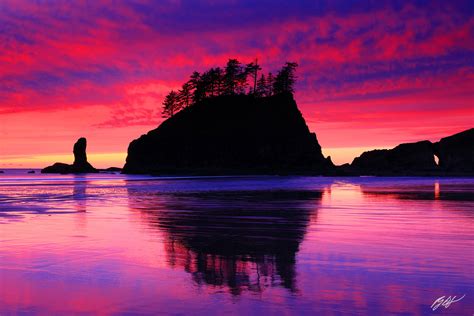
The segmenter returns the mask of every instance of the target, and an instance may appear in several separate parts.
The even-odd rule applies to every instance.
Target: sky
[[[336,164],[349,162],[365,150],[393,147],[400,143],[427,139],[433,141],[474,126],[474,1],[370,1],[334,0],[328,1],[232,0],[182,1],[174,0],[146,1],[43,1],[1,0],[0,5],[0,168],[40,168],[58,161],[72,163],[72,145],[80,137],[87,137],[89,161],[96,167],[123,166],[129,142],[162,123],[161,104],[167,92],[180,86],[194,70],[204,71],[211,67],[224,65],[230,57],[246,63],[258,58],[264,72],[277,71],[286,60],[299,62],[295,99],[310,129],[316,133],[325,155],[330,155]]]

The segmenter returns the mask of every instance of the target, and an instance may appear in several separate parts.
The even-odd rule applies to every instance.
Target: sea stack
[[[72,166],[73,170],[75,170],[74,172],[78,173],[91,172],[98,172],[87,160],[86,150],[87,144],[87,139],[83,137],[78,139],[78,140],[74,145],[73,150],[74,158],[74,162]]]
[[[437,166],[434,159],[433,144],[427,140],[414,143],[409,143],[401,144],[392,149],[373,150],[365,152],[360,156],[354,159],[351,165],[352,169],[362,174],[379,175],[388,175],[392,174],[401,175],[408,175],[417,172],[431,172],[436,170]]]
[[[185,109],[166,120],[156,129],[151,131],[130,143],[126,162],[122,173],[139,174],[199,174],[203,175],[250,174],[290,174],[294,173],[323,174],[334,167],[330,159],[324,157],[315,134],[311,133],[291,93],[282,93],[274,96],[258,98],[248,95],[226,95],[205,99],[199,103]]]
[[[87,139],[81,136],[73,146],[74,161],[72,165],[63,163],[56,163],[41,170],[41,173],[58,173],[62,174],[73,173],[95,173],[100,172],[92,166],[87,160],[86,150],[87,144]]]
[[[360,156],[354,159],[351,165],[341,166],[340,170],[350,175],[446,175],[474,175],[474,128],[462,132],[443,138],[439,142],[433,143],[427,140],[414,143],[409,143],[401,144],[391,149],[375,150],[365,152]],[[439,163],[434,162],[436,156],[438,159]]]
[[[439,165],[442,170],[449,172],[463,172],[474,173],[474,128],[443,138],[439,142],[434,144],[434,149],[435,153],[439,158]]]

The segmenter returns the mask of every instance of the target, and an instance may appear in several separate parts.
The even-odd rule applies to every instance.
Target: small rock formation
[[[286,93],[264,98],[256,98],[245,95],[221,96],[204,100],[200,103],[181,111],[161,124],[157,129],[151,131],[130,143],[126,162],[122,173],[139,174],[270,174],[303,173],[314,174],[324,173],[334,167],[331,161],[323,156],[315,134],[310,132],[291,94]]]
[[[93,167],[87,160],[86,150],[87,144],[86,138],[82,137],[75,143],[73,149],[74,159],[74,163],[71,165],[63,163],[56,163],[41,170],[41,173],[58,173],[62,174],[73,173],[96,173],[99,171]]]
[[[79,138],[77,142],[75,143],[73,147],[74,161],[73,165],[78,166],[85,166],[89,167],[91,165],[87,162],[87,158],[86,151],[87,143],[86,138],[81,137],[83,138]]]
[[[72,170],[72,165],[71,165],[64,163],[56,162],[58,163],[55,163],[51,166],[46,167],[40,171],[42,172],[40,173],[55,173],[64,174],[73,173]]]
[[[365,152],[360,156],[354,159],[351,165],[353,169],[362,173],[371,174],[394,174],[405,175],[416,171],[420,172],[436,170],[437,166],[434,159],[433,144],[427,140],[414,143],[409,143],[401,144],[392,149],[376,150]]]
[[[338,167],[339,171],[347,175],[356,175],[360,174],[373,175],[470,175],[474,174],[474,128],[443,138],[438,142],[434,144],[426,140],[414,143],[401,144],[394,148],[389,150],[376,150],[365,152],[360,156],[354,159],[351,165],[345,165]],[[439,164],[437,165],[434,159],[435,154],[439,159]]]
[[[443,171],[450,172],[474,172],[474,128],[443,138],[438,142],[434,144],[434,151],[439,160],[439,166]]]
[[[104,173],[111,174],[120,173],[122,170],[122,168],[116,167],[108,167],[110,168],[102,169],[98,169],[100,173]]]
[[[28,174],[33,174],[36,172],[34,170],[30,170],[29,172],[28,170]]]
[[[122,170],[122,168],[116,167],[110,167],[106,169],[105,170],[105,171],[110,172],[121,172]]]

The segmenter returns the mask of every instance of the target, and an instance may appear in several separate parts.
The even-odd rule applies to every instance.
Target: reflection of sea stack
[[[142,192],[129,188],[129,201],[139,209],[149,223],[163,232],[168,263],[173,267],[180,267],[192,275],[193,281],[199,284],[226,288],[235,296],[246,290],[259,292],[268,287],[280,286],[292,291],[297,291],[296,273],[295,268],[296,254],[303,239],[311,216],[315,215],[316,208],[322,195],[321,191],[232,191],[210,192],[183,192],[171,194],[155,194],[144,196]]]
[[[93,167],[87,160],[86,150],[87,144],[86,138],[82,137],[75,143],[73,149],[74,159],[74,163],[71,165],[63,163],[56,163],[53,165],[45,168],[40,172],[45,173],[96,173],[99,171]]]
[[[79,212],[86,212],[86,197],[87,199],[86,190],[87,182],[85,181],[74,181],[73,192],[72,196],[74,201],[75,201],[75,209]]]

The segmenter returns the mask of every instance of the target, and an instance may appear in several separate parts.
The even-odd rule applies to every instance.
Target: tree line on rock
[[[245,94],[252,95],[256,97],[264,97],[287,92],[293,93],[296,79],[295,72],[298,64],[294,62],[286,62],[284,66],[278,71],[276,77],[271,73],[259,75],[259,71],[262,70],[257,60],[245,65],[241,63],[236,59],[229,59],[225,68],[218,67],[212,68],[202,73],[194,71],[189,80],[183,84],[181,88],[177,91],[170,91],[163,102],[163,117],[171,117],[182,109],[193,105],[205,99],[223,95],[230,95]]]

